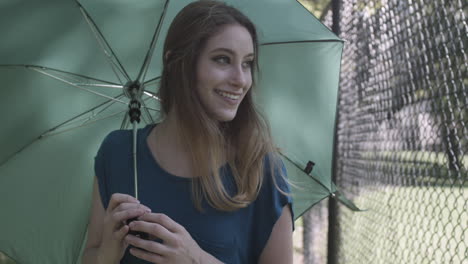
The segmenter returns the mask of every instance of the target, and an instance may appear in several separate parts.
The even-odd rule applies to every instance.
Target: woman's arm
[[[104,218],[105,211],[102,205],[101,199],[99,195],[98,185],[96,178],[94,178],[93,191],[91,212],[88,227],[88,236],[82,258],[82,264],[99,264],[97,257],[98,249],[101,242],[102,230],[102,222]]]
[[[277,222],[275,223],[274,227],[265,247],[262,252],[259,260],[259,264],[272,264],[276,263],[287,264],[293,264],[293,256],[292,233],[292,218],[290,209],[289,204],[283,207],[281,215]]]
[[[114,264],[119,263],[127,246],[123,239],[129,230],[128,226],[124,224],[127,219],[141,216],[151,210],[145,206],[140,204],[135,198],[125,194],[121,194],[117,193],[112,195],[109,202],[108,208],[104,209],[99,193],[99,188],[97,179],[95,177],[94,181],[92,205],[88,228],[88,237],[83,254],[82,259],[82,264]]]

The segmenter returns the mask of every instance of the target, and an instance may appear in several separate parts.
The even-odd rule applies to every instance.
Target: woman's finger
[[[149,213],[139,217],[139,221],[140,220],[148,222],[156,223],[162,226],[171,232],[176,233],[180,233],[180,232],[185,230],[185,228],[176,222],[166,215],[165,214],[155,213]]]
[[[164,241],[165,243],[172,244],[172,243],[174,239],[175,235],[163,226],[157,223],[155,223],[149,222],[138,220],[129,224],[130,230],[143,232],[151,235]]]
[[[140,203],[137,199],[129,195],[120,193],[113,193],[111,197],[107,208],[107,212],[111,212],[120,204],[125,202],[130,203]]]
[[[155,254],[163,256],[167,254],[169,252],[169,248],[165,245],[161,243],[154,241],[142,239],[136,236],[129,234],[125,237],[125,241],[129,244],[140,249],[142,249]]]
[[[123,239],[127,235],[129,230],[129,226],[127,225],[123,225],[119,230],[114,233],[115,238],[119,241]]]
[[[129,203],[125,202],[120,204],[113,210],[113,212],[117,212],[131,209],[135,209],[142,208],[150,212],[151,210],[150,208],[142,204],[134,203]]]
[[[114,224],[118,224],[126,221],[129,219],[136,218],[141,216],[145,214],[151,212],[147,209],[141,208],[136,208],[134,209],[130,209],[123,211],[117,212],[112,215],[112,222],[113,220]]]

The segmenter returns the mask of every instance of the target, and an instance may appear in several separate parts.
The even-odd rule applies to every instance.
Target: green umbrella
[[[3,125],[0,132],[0,206],[2,213],[0,229],[0,250],[20,263],[77,263],[85,240],[94,173],[93,160],[102,139],[112,130],[131,127],[127,113],[132,95],[142,106],[140,127],[155,121],[159,107],[156,95],[159,74],[161,70],[161,51],[166,30],[176,13],[190,1],[160,1],[80,0],[48,0],[47,1],[1,1],[0,6],[0,30],[2,37],[0,44],[0,78],[2,85],[0,92],[0,110],[3,115]],[[331,180],[333,143],[340,61],[343,43],[300,4],[294,0],[229,1],[249,16],[258,27],[260,42],[260,75],[257,99],[270,121],[275,139],[282,150],[290,179],[295,186],[293,190],[295,216],[299,217],[305,210],[328,196],[338,194]],[[145,88],[134,94],[123,91],[132,86]],[[350,207],[355,208],[343,196],[337,195]]]

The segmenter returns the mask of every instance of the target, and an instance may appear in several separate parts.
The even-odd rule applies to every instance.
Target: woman
[[[139,201],[131,196],[133,188],[130,131],[114,131],[107,136],[98,152],[95,162],[96,175],[87,244],[83,256],[83,263],[288,263],[292,263],[292,223],[291,200],[287,193],[289,189],[284,178],[285,171],[272,142],[267,124],[256,111],[252,95],[255,71],[257,67],[258,47],[256,31],[251,21],[236,9],[215,1],[199,1],[188,5],[178,14],[169,28],[164,47],[163,69],[159,94],[162,102],[163,122],[139,130]],[[135,231],[150,234],[149,240],[128,232]],[[139,218],[128,224],[127,219]]]

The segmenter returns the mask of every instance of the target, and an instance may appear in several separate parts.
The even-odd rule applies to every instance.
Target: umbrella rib
[[[148,118],[149,116],[150,123],[154,123],[154,121],[152,117],[150,112],[149,112],[147,107],[146,106],[145,100],[142,100],[141,102],[143,109],[147,116]],[[141,116],[144,117],[144,115]],[[146,123],[148,123],[147,121]]]
[[[90,124],[103,120],[110,118],[128,111],[129,110],[125,109],[114,113],[108,116],[107,116],[100,118],[93,119],[93,121],[91,122],[86,122],[78,126],[63,130],[59,132],[53,133],[47,133],[49,132],[44,133],[31,143],[30,144],[35,143],[33,142],[42,138],[48,137],[64,133],[65,132],[89,125]],[[95,107],[96,108],[110,102],[112,100],[109,100]],[[124,120],[128,120],[128,115],[125,115],[125,116]],[[156,111],[160,111],[157,109],[147,108]],[[121,95],[120,95],[116,97],[123,96]],[[112,102],[115,103],[115,102],[116,101]]]
[[[152,92],[147,90],[144,90],[143,93],[150,97],[159,101],[161,101],[157,93]],[[160,80],[160,77],[156,77],[152,79],[145,82],[144,81],[143,87],[146,87],[152,85],[152,83],[156,83],[157,80]]]
[[[107,81],[75,73],[65,71],[57,69],[44,66],[37,65],[23,64],[0,64],[0,67],[11,68],[20,68],[24,67],[24,68],[33,70],[38,69],[43,69],[41,70],[56,72],[65,74],[73,77],[77,77],[94,81],[103,83],[105,84],[87,84],[83,83],[78,85],[89,86],[89,85],[93,86],[96,86],[110,88],[123,88],[123,86],[122,85]]]
[[[87,120],[77,127],[79,127],[95,122],[94,120],[101,120],[103,119],[93,119],[93,117],[99,115],[110,107],[115,103],[116,103],[116,100],[108,100],[90,109],[89,110],[69,119],[66,121],[48,130],[40,136],[38,137],[44,137],[49,135],[50,134],[54,135],[58,133],[50,133],[62,127],[66,124],[71,124],[73,120],[79,121],[75,119],[77,119],[80,117],[92,112],[100,107],[101,107],[106,104],[108,105],[105,107],[91,117],[86,118],[86,119]],[[152,108],[146,107],[146,103],[142,102],[144,109],[150,118],[151,121],[153,122],[151,115],[148,110],[159,111],[158,109],[154,109]],[[124,96],[124,94],[121,94],[113,98],[117,99]],[[145,101],[151,99],[151,97],[150,97],[143,101]],[[124,120],[126,120],[128,116],[126,114]],[[123,112],[121,111],[116,113],[119,114]],[[65,129],[67,130],[63,130],[63,131],[67,131],[71,129]],[[113,116],[117,114],[115,114],[110,115]],[[89,121],[91,120],[92,120],[94,121],[90,122]],[[127,109],[123,111],[128,111]]]
[[[169,0],[166,0],[164,7],[157,26],[153,35],[153,37],[149,48],[146,55],[144,62],[137,78],[137,80],[141,83],[145,79],[147,71],[148,71],[151,59],[153,55],[156,43],[157,40],[163,23],[162,23],[166,13],[169,2]]]
[[[33,144],[37,141],[43,138],[57,135],[75,129],[82,127],[101,120],[107,119],[122,113],[123,112],[127,110],[123,110],[123,111],[118,112],[108,116],[98,119],[96,119],[92,122],[87,123],[76,127],[71,128],[55,133],[48,133],[46,132],[37,137],[30,142],[26,144],[18,150],[10,155],[6,157],[6,158],[1,164],[0,162],[0,167],[1,167],[5,164],[12,158],[16,155],[24,150],[28,147]]]
[[[72,123],[75,120],[87,114],[92,112],[97,109],[107,104],[109,104],[96,114],[92,116],[97,116],[111,106],[117,101],[113,100],[108,100],[88,110],[69,119],[50,129],[45,132],[38,137],[42,137],[48,134],[58,129],[68,123]],[[123,94],[121,94],[113,98],[117,99],[123,96]],[[88,121],[92,118],[87,118]],[[86,122],[82,123],[86,125]]]
[[[63,82],[70,85],[78,88],[95,94],[109,99],[111,99],[106,102],[102,104],[112,101],[113,103],[118,102],[125,104],[127,104],[120,99],[123,94],[120,95],[113,98],[103,94],[81,87],[85,85],[88,86],[107,87],[118,88],[122,89],[122,86],[112,84],[108,85],[104,85],[96,84],[98,85],[88,84],[76,84],[68,81],[64,79],[49,73],[43,70],[55,71],[60,73],[64,73],[75,76],[83,78],[92,79],[97,81],[101,81],[101,80],[96,79],[81,75],[71,73],[46,67],[29,65],[22,65],[29,69],[33,70],[50,77]],[[160,99],[153,93],[148,91],[143,92],[149,97],[148,99],[152,98],[158,100]],[[160,111],[156,109],[148,108],[145,106],[145,111],[149,110]],[[73,118],[65,122],[66,123],[81,116],[81,115]],[[82,115],[92,111],[96,108],[94,108],[89,111],[82,114]],[[103,81],[101,82],[110,83],[110,82]],[[101,112],[106,109],[108,108],[104,108]],[[12,66],[17,66],[16,64]],[[62,126],[63,124],[58,125]],[[53,130],[57,128],[53,128]]]
[[[104,88],[112,88],[123,89],[123,86],[121,85],[113,85],[97,84],[87,84],[81,83],[76,85],[83,86],[99,87]]]
[[[127,82],[132,81],[129,75],[114,52],[102,33],[92,18],[83,6],[76,0],[76,2],[87,23],[90,27],[93,33],[99,44],[103,50],[116,76],[119,80],[121,84],[124,84],[120,78],[118,73],[117,73],[116,69],[123,75]]]
[[[151,85],[152,82],[157,83],[155,82],[161,79],[161,77],[159,76],[157,77],[156,77],[147,81],[144,82],[144,85],[147,86]]]
[[[114,100],[121,103],[126,104],[125,102],[114,98],[104,94],[82,87],[79,85],[66,80],[54,75],[50,74],[45,71],[40,70],[35,68],[30,68],[33,70],[43,74],[52,78],[60,81],[80,89],[94,94],[99,96],[104,97],[109,99]]]
[[[109,100],[100,105],[101,106],[107,103],[109,103],[108,105],[99,111],[96,115],[99,115],[100,114],[116,103],[117,102],[113,100]],[[116,97],[121,97],[125,95],[123,94],[121,94]],[[98,108],[97,106],[96,108]]]
[[[12,158],[19,153],[35,142],[41,138],[39,137],[35,139],[34,139],[29,143],[26,144],[18,150],[10,155],[6,157],[6,158],[1,164],[0,162],[0,167],[1,167],[5,164]]]
[[[260,44],[260,46],[277,45],[282,44],[286,44],[303,43],[311,43],[328,42],[338,42],[342,43],[344,42],[343,40],[329,39],[325,39],[321,40],[309,40],[291,41],[273,42],[269,42]]]
[[[144,102],[150,99],[155,99],[159,101],[160,101],[159,97],[158,97],[154,95],[153,94],[154,93],[148,92],[149,93],[153,95],[148,96],[148,98],[142,100],[144,101],[142,102],[144,106],[144,108],[148,110],[152,110],[155,111],[160,112],[160,109],[154,109],[146,106],[146,104]],[[145,91],[146,94],[147,91]]]
[[[156,95],[157,94],[149,91],[147,91],[145,89],[144,94],[147,95],[149,97],[159,101],[161,101],[160,98]]]
[[[141,116],[141,120],[146,124],[150,124],[150,122],[148,122],[148,118],[145,116],[146,115],[142,113]],[[151,120],[152,122],[152,118],[150,118]]]
[[[112,100],[108,100],[100,105],[81,114],[82,115],[86,114],[93,111],[99,107],[107,103],[109,103],[109,104],[101,109],[100,111],[95,114],[94,114],[90,117],[86,118],[84,122],[82,122],[82,124],[86,124],[91,120],[93,120],[93,117],[100,115],[102,113],[114,104],[117,101]],[[72,124],[71,120],[73,120],[74,119],[70,119],[70,120],[66,122],[70,122],[70,124]],[[118,96],[116,97],[121,97],[124,95],[122,94]],[[81,120],[76,120],[76,122],[80,121]],[[74,118],[78,118],[80,116],[78,116]],[[108,102],[112,102],[110,103]]]
[[[72,128],[66,129],[59,132],[54,133],[44,134],[37,138],[36,140],[38,140],[42,138],[53,136],[60,134],[76,129],[89,125],[96,122],[110,118],[120,114],[128,110],[121,110],[121,111],[114,113],[108,116],[103,117],[98,119],[95,119],[91,122],[87,122]]]

